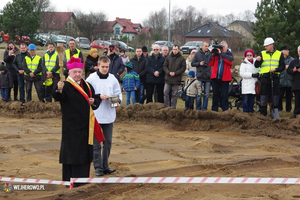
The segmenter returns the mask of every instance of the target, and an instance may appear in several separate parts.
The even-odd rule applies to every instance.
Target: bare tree
[[[105,14],[103,13],[95,13],[91,12],[88,14],[84,14],[83,12],[79,11],[76,14],[76,23],[81,33],[80,37],[81,36],[84,36],[90,39],[91,40],[93,40],[101,35],[101,30],[106,29],[107,29],[107,23],[105,23],[107,20],[107,18]]]
[[[155,33],[160,34],[163,39],[165,35],[165,31],[167,27],[168,18],[166,9],[164,8],[157,12],[151,12],[148,18],[149,19],[144,20],[143,24],[145,28],[146,27],[150,27],[152,30],[155,35]]]

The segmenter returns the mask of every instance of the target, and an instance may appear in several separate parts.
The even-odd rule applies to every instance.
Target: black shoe
[[[104,170],[103,173],[106,174],[110,174],[116,171],[116,169],[106,169],[108,170]]]
[[[296,115],[294,115],[289,118],[289,119],[293,119],[296,118]]]
[[[95,172],[96,174],[96,176],[103,176],[104,174],[102,170],[97,171]]]

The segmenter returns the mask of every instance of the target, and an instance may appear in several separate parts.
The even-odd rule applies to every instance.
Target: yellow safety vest
[[[31,57],[25,56],[26,63],[28,68],[31,72],[34,72],[38,67],[39,62],[41,58],[40,56],[36,55],[35,56],[32,60]],[[42,75],[42,72],[41,72],[36,75]],[[25,73],[23,74],[28,76],[30,74]]]
[[[262,57],[263,61],[261,65],[261,69],[260,74],[269,73],[271,69],[275,69],[278,68],[279,64],[279,61],[281,56],[281,52],[277,50],[275,50],[275,52],[271,55],[265,51],[262,51]],[[280,72],[273,72],[276,74],[280,74]]]
[[[65,51],[66,61],[68,62],[70,59],[70,49],[68,49]],[[80,50],[79,49],[75,49],[77,50],[77,54],[73,54],[73,57],[78,58],[79,58]]]
[[[47,69],[48,72],[49,70],[49,72],[55,67],[56,63],[56,61],[58,53],[55,51],[53,55],[52,54],[51,58],[49,58],[49,54],[47,52],[44,56],[45,61],[45,65]],[[60,69],[59,69],[54,73],[59,73],[60,71]]]

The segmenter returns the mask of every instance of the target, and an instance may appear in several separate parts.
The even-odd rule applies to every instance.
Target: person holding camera
[[[125,68],[125,66],[123,62],[121,57],[115,53],[115,46],[113,45],[109,45],[109,47],[107,55],[110,60],[109,73],[113,74],[117,79],[119,82],[120,84],[121,80],[120,74],[122,74],[124,72]]]
[[[299,45],[297,49],[298,55],[295,59],[291,61],[288,67],[287,72],[288,74],[292,75],[292,87],[291,89],[293,93],[294,91],[295,101],[295,106],[293,114],[294,115],[289,118],[291,119],[296,118],[296,116],[300,114],[300,47]]]
[[[209,96],[211,81],[210,76],[211,78],[211,67],[208,66],[209,61],[211,58],[211,53],[208,49],[208,45],[209,46],[207,42],[203,42],[199,51],[195,53],[195,55],[191,63],[191,66],[196,67],[196,73],[197,79],[201,85],[201,89],[204,85],[204,90],[203,105],[202,102],[202,98],[200,93],[198,97],[197,98],[196,105],[196,110],[207,110]]]
[[[274,45],[274,41],[272,37],[267,37],[264,42],[264,46],[266,50],[261,52],[259,56],[256,57],[255,66],[257,68],[261,67],[260,74],[261,72],[261,77],[260,100],[260,114],[266,116],[267,114],[267,103],[269,102],[270,108],[278,108],[279,100],[279,77],[280,73],[285,69],[285,63],[283,54],[279,51],[275,49]],[[273,97],[273,106],[272,103],[272,95]],[[272,86],[272,79],[273,81],[273,89]]]
[[[9,41],[7,44],[6,51],[5,49],[4,56],[4,62],[6,63],[6,67],[7,71],[9,71],[13,78],[13,85],[14,97],[14,101],[18,101],[18,97],[17,99],[18,93],[18,80],[17,71],[15,70],[13,66],[13,62],[17,53],[19,53],[19,50],[16,46],[13,41]],[[11,100],[11,95],[10,95],[12,87],[11,89],[10,87],[8,95],[9,96],[9,100]]]
[[[228,46],[227,42],[223,41],[220,44],[214,45],[214,49],[211,50],[212,56],[208,65],[208,66],[212,66],[211,76],[211,80],[213,92],[213,96],[212,111],[214,111],[218,112],[219,102],[220,100],[222,110],[224,111],[228,110],[228,95],[229,83],[232,79],[231,72],[232,62],[234,59],[234,57],[231,52],[228,48]]]

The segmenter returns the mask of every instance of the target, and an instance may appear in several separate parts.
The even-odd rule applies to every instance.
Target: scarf
[[[92,109],[91,105],[88,107],[90,107],[89,126],[89,134],[88,143],[89,145],[93,145],[93,138],[94,140],[93,134],[94,134],[98,142],[100,143],[105,140],[103,133],[97,120]],[[68,77],[66,81],[70,83],[73,87],[79,91],[87,101],[89,104],[89,97],[83,89],[77,83],[73,81]],[[89,91],[89,95],[92,96],[92,93],[89,84],[87,84],[82,78],[82,81],[84,81],[88,87]]]

